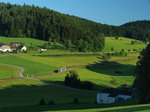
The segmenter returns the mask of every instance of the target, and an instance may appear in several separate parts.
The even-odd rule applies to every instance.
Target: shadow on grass
[[[86,69],[90,70],[94,72],[105,74],[113,76],[134,76],[135,74],[135,66],[127,64],[121,64],[117,62],[104,62],[106,63],[102,62],[104,63],[98,62],[100,63],[96,62],[94,63],[96,64],[92,64],[86,67]]]
[[[49,85],[43,84],[45,85],[35,85],[29,84],[31,85],[10,85],[9,87],[1,89],[0,92],[0,112],[37,112],[55,110],[66,110],[89,109],[105,107],[114,106],[118,105],[118,104],[104,105],[99,105],[95,104],[96,96],[97,92],[95,91],[81,91],[65,88]],[[38,104],[42,97],[44,97],[46,104],[47,104],[49,100],[55,101],[56,105],[51,106],[49,105],[39,106]],[[78,99],[80,103],[78,104],[72,104],[74,98],[78,98]],[[121,104],[119,104],[119,105],[123,105]]]
[[[78,98],[81,103],[85,104],[87,103],[94,104],[95,100],[96,100],[96,96],[97,92],[95,91],[85,91],[75,90],[67,88],[59,87],[51,85],[35,83],[34,85],[30,84],[26,85],[14,85],[10,84],[10,86],[2,89],[1,87],[0,92],[0,108],[2,107],[6,107],[2,109],[7,109],[7,107],[11,107],[18,106],[35,105],[38,105],[42,97],[44,97],[46,103],[51,100],[54,101],[55,101],[56,105],[64,104],[68,104],[72,103],[74,98]],[[1,109],[0,112],[2,112]],[[22,82],[24,81],[23,79]],[[20,78],[19,80],[21,80]],[[87,106],[86,108],[88,108]],[[28,112],[30,112],[29,110]]]

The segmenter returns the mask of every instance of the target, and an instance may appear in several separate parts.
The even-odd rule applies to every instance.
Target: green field
[[[75,97],[79,98],[81,102],[86,103],[93,103],[95,100],[96,92],[90,92],[78,91],[74,90],[66,89],[59,87],[49,85],[39,82],[27,79],[19,79],[15,80],[12,80],[0,82],[0,107],[6,107],[17,106],[34,105],[38,105],[39,102],[42,97],[44,97],[46,102],[50,101],[48,100],[53,100],[58,104],[71,103]]]
[[[7,43],[5,44],[10,44],[12,42],[21,42],[26,46],[30,46],[32,42],[33,47],[34,46],[40,46],[45,45],[43,44],[47,42],[45,41],[31,38],[12,38],[0,36],[0,42]]]
[[[91,81],[94,85],[95,91],[90,92],[73,90],[55,86],[44,84],[43,83],[27,79],[20,78],[13,80],[0,81],[0,107],[6,107],[1,109],[0,108],[0,112],[9,112],[18,109],[18,112],[22,111],[22,110],[30,112],[37,112],[54,110],[59,112],[60,111],[81,111],[86,112],[95,111],[95,112],[99,111],[108,112],[112,111],[125,112],[124,109],[130,112],[130,107],[120,107],[120,109],[116,107],[110,108],[104,108],[105,107],[115,106],[119,105],[136,104],[137,101],[132,102],[127,100],[127,103],[120,103],[109,105],[96,105],[94,102],[96,98],[96,92],[104,88],[109,88],[111,87],[116,88],[120,88],[122,84],[127,83],[132,86],[135,76],[134,69],[137,61],[137,57],[140,53],[129,53],[127,57],[112,56],[109,63],[101,63],[100,55],[96,54],[92,55],[65,55],[69,51],[50,50],[51,54],[59,53],[61,54],[52,56],[49,55],[45,56],[22,55],[10,56],[6,55],[0,56],[0,63],[20,66],[26,69],[23,75],[28,76],[35,75],[35,78],[59,84],[63,84],[64,79],[68,71],[54,75],[50,74],[55,72],[53,71],[61,67],[70,67],[78,73],[81,81]],[[130,49],[132,50],[136,48],[137,49],[141,48],[142,49],[146,47],[146,44],[141,44],[129,45],[132,40],[125,38],[119,38],[123,40],[116,40],[113,38],[106,38],[106,45],[103,52],[111,52],[111,46],[113,46],[115,51],[119,52],[122,48],[126,50]],[[13,71],[14,77],[20,77],[16,74],[20,71],[18,68],[10,67],[0,64],[0,79],[11,78]],[[46,106],[42,107],[37,105],[39,101],[43,96],[47,102],[50,100],[54,100],[57,105],[55,106]],[[76,105],[71,103],[76,96],[81,103]],[[45,41],[38,40],[39,42],[35,42],[36,46],[41,45],[45,43]],[[15,40],[7,41],[5,37],[0,37],[2,40],[2,42],[10,42]],[[142,110],[143,106],[136,107]],[[121,74],[116,73],[116,71],[121,71]],[[31,40],[26,42],[30,45]],[[113,79],[116,83],[111,83]],[[134,105],[131,110],[135,109]],[[103,109],[99,109],[103,107]]]
[[[137,57],[136,59],[135,54],[132,54],[127,57],[114,57],[110,60],[115,60],[118,62],[114,62],[103,64],[98,63],[99,61],[100,60],[96,57],[94,57],[98,59],[93,61],[95,63],[87,63],[92,65],[89,66],[91,67],[81,68],[83,67],[75,68],[75,69],[79,75],[81,81],[90,81],[94,83],[96,88],[96,90],[98,90],[102,88],[111,87],[117,88],[121,85],[125,83],[127,83],[131,86],[133,82],[135,73],[134,72],[135,65],[137,61]],[[62,82],[64,81],[65,77],[67,72],[63,73],[54,75],[49,75],[37,77],[39,78],[46,81],[49,81],[58,83],[63,84]],[[114,79],[116,79],[116,84],[111,83],[111,81]],[[114,72],[119,71],[123,72],[121,74],[117,74]],[[81,57],[80,57],[81,59],[83,58]],[[136,55],[138,55],[137,53]],[[32,59],[31,57],[30,59]],[[72,63],[71,61],[70,63]]]
[[[15,67],[11,67],[6,65],[0,64],[0,79],[9,78],[13,78],[18,77],[18,75],[19,69]]]
[[[135,41],[136,40],[127,38],[121,37],[120,36],[118,40],[117,40],[113,37],[106,37],[105,40],[105,46],[103,50],[103,52],[112,52],[111,49],[113,46],[115,52],[116,51],[121,51],[123,48],[126,52],[127,51],[130,49],[130,51],[134,51],[132,50],[135,49],[139,50],[140,49],[141,50],[147,46],[144,44],[133,44],[132,46],[131,41]],[[136,41],[138,41],[137,39]]]
[[[26,60],[27,59],[23,59],[19,57],[13,56],[6,56],[4,57],[0,57],[0,62],[2,63],[14,65],[20,66],[24,68],[25,68],[25,72],[22,74],[29,75],[33,75],[44,74],[52,72],[57,68],[52,66],[49,65],[49,66],[45,64],[40,63]]]

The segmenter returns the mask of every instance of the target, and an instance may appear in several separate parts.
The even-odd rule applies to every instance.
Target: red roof
[[[125,83],[124,86],[128,86],[128,83]]]

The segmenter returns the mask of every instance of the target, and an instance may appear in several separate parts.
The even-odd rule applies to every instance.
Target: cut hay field
[[[133,44],[132,46],[131,41],[137,41],[137,42],[140,40],[136,40],[123,37],[118,37],[120,38],[116,40],[115,37],[106,37],[105,40],[105,46],[103,50],[103,52],[112,52],[111,49],[113,47],[115,52],[116,50],[118,52],[122,50],[123,48],[126,52],[127,51],[130,49],[130,51],[134,51],[132,50],[135,49],[139,50],[140,49],[141,50],[147,46],[144,44]]]

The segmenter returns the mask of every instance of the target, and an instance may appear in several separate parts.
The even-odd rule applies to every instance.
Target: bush
[[[80,101],[76,98],[74,98],[73,103],[74,104],[78,104],[79,102]]]
[[[115,37],[116,40],[120,39],[118,38],[120,37]]]
[[[55,105],[55,102],[51,100],[48,102],[48,105]]]
[[[64,83],[66,87],[67,86],[81,89],[93,89],[93,83],[89,82],[90,81],[81,82],[78,74],[74,71],[71,71],[68,73],[67,74],[65,77]]]
[[[82,89],[88,89],[92,90],[93,88],[93,83],[88,81],[84,81],[86,82],[81,82],[80,87]]]
[[[44,98],[41,98],[40,103],[39,101],[39,105],[45,105],[46,104]]]

